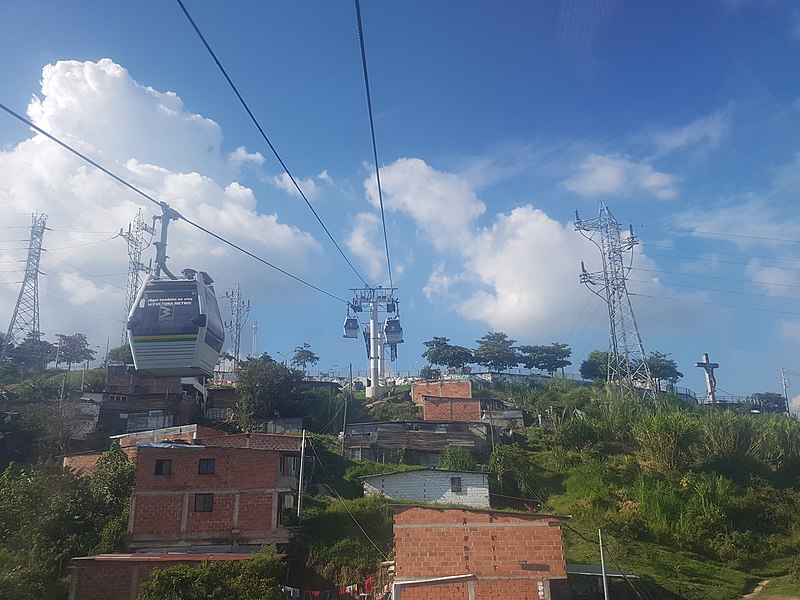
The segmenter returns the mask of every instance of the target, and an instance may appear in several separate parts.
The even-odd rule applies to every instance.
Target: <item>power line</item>
[[[651,253],[646,256],[656,256],[668,258],[687,260],[693,260],[707,262],[745,266],[752,266],[762,268],[776,269],[792,271],[800,271],[800,267],[777,266],[757,264],[748,263],[733,261],[729,261],[710,258],[706,258],[653,253]]]
[[[80,272],[88,276],[103,282],[104,283],[113,287],[115,287],[121,290],[125,288],[106,281],[101,278],[86,271],[72,264],[45,250],[48,256],[52,257],[70,267],[75,269]]]
[[[790,300],[795,301],[800,301],[800,298],[777,296],[752,292],[748,292],[733,290],[727,290],[715,288],[709,288],[701,286],[694,286],[686,284],[670,283],[664,283],[663,285],[674,287],[680,287],[712,292],[725,293],[767,298],[772,299]],[[628,281],[652,285],[662,285],[662,283],[653,281],[629,279]]]
[[[654,226],[647,226],[641,223],[638,227],[643,229],[648,227],[651,229],[676,232],[680,234],[689,236],[700,235],[727,237],[745,239],[760,240],[773,242],[796,243],[800,243],[800,240],[796,240],[783,238],[778,238],[770,236],[756,236],[707,231],[701,230],[692,230],[673,228],[662,228]]]
[[[306,204],[340,254],[356,275],[365,285],[369,285],[351,263],[322,220],[291,173],[248,105],[232,80],[181,0],[176,0],[181,9],[212,58],[264,140]]]
[[[749,307],[738,305],[734,305],[702,301],[689,299],[650,295],[630,292],[630,295],[651,299],[658,299],[706,305],[754,311],[788,315],[793,316],[800,316],[800,313],[796,312],[760,308],[756,307]]]
[[[96,168],[135,193],[163,209],[164,204],[93,160],[17,113],[4,104],[0,102],[1,109],[68,151]],[[346,304],[346,300],[328,292],[282,269],[236,244],[216,234],[174,211],[181,221],[182,220],[216,239],[296,281],[321,293]],[[25,262],[23,261],[7,261],[11,262]]]
[[[378,157],[372,105],[367,65],[366,54],[363,32],[360,5],[359,0],[355,0],[355,8],[359,41],[363,74],[369,119],[371,136],[372,149],[375,166],[376,180],[384,238],[387,267],[389,279],[389,287],[393,288],[393,282],[385,215]]]
[[[39,292],[43,295],[63,303],[67,305],[82,311],[112,320],[117,322],[124,323],[125,321],[111,316],[96,312],[74,304],[68,302],[59,297],[43,292]]]
[[[666,244],[647,243],[644,248],[644,250],[650,247],[654,247],[668,249],[693,251],[704,252],[708,254],[717,254],[733,256],[739,256],[743,257],[782,261],[800,262],[800,258],[786,258],[771,256],[755,255],[744,253],[729,252],[716,250],[704,250],[682,246],[677,246]]]
[[[800,285],[796,284],[776,283],[760,280],[749,280],[745,279],[710,275],[704,273],[700,274],[696,273],[689,273],[669,271],[656,269],[649,269],[637,267],[633,267],[632,271],[638,271],[690,277],[708,279],[713,279],[736,282],[745,283],[759,284],[772,286],[800,288]]]

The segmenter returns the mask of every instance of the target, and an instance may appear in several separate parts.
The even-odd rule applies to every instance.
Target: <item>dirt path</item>
[[[746,599],[753,598],[759,595],[763,589],[770,581],[769,579],[760,581],[752,592],[742,596],[742,599]]]

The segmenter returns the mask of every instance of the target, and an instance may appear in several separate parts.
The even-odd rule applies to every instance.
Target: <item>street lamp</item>
[[[286,356],[286,355],[279,351],[276,351],[276,353],[282,356],[284,360],[283,363],[284,366],[288,366],[288,360]]]

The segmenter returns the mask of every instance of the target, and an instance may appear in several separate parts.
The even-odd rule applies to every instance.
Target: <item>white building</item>
[[[488,478],[488,473],[453,471],[434,469],[421,469],[419,470],[370,475],[361,477],[366,496],[381,495],[389,499],[428,503],[455,504],[478,508],[490,508]]]

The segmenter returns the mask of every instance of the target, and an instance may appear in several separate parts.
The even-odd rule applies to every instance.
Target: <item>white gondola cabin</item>
[[[390,345],[398,344],[403,342],[403,332],[399,318],[395,317],[385,319],[383,330],[385,342]]]
[[[183,377],[212,375],[224,342],[224,328],[211,279],[206,273],[185,270],[185,277],[174,279],[162,279],[148,276],[138,293],[127,322],[128,336],[136,370],[157,377]]]
[[[349,316],[345,318],[343,330],[344,329],[343,337],[348,338],[357,338],[359,331],[359,323],[357,318]]]

